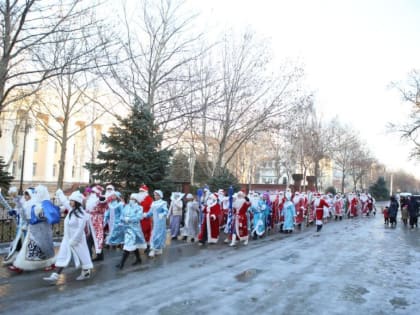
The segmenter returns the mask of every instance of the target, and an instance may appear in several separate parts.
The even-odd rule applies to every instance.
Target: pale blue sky
[[[270,39],[272,49],[277,59],[291,58],[303,64],[306,71],[308,88],[314,91],[316,96],[316,106],[325,117],[339,116],[341,121],[352,124],[377,158],[391,169],[415,170],[415,175],[420,178],[420,166],[407,161],[408,144],[399,145],[399,136],[386,134],[385,126],[388,121],[398,122],[404,120],[409,110],[408,105],[403,105],[397,93],[388,88],[390,82],[404,80],[411,69],[420,68],[420,1],[408,0],[258,0],[190,0],[189,5],[202,12],[201,22],[216,33],[229,28],[239,30],[249,27],[260,37]]]

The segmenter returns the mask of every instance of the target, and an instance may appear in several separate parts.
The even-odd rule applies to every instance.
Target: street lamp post
[[[28,118],[26,118],[25,121],[24,133],[23,144],[22,156],[21,165],[20,184],[18,195],[23,195],[23,183],[24,169],[25,159],[26,141],[27,133],[28,133],[30,126],[28,123]]]

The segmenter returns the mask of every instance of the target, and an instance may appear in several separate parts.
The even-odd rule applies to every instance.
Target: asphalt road
[[[349,219],[325,224],[321,233],[315,233],[315,226],[289,235],[274,233],[262,239],[251,241],[248,245],[232,248],[222,243],[203,247],[181,241],[173,241],[162,256],[152,259],[142,256],[144,262],[139,266],[131,266],[132,256],[122,271],[115,269],[121,254],[119,250],[106,250],[104,262],[95,263],[93,278],[80,282],[75,280],[80,271],[71,268],[66,269],[56,286],[48,284],[41,279],[47,273],[40,271],[14,275],[4,268],[0,268],[0,313],[11,314],[231,314],[413,314],[420,314],[420,247],[419,229],[409,230],[399,222],[396,228],[384,227],[382,216],[379,212],[376,217]]]

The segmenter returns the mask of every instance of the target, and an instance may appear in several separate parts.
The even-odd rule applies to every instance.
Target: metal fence
[[[15,219],[8,215],[7,211],[0,204],[0,243],[5,243],[9,242],[13,240],[16,234],[16,226]],[[63,227],[64,220],[63,215],[59,223],[52,226],[53,232],[53,236],[56,238],[60,238],[63,236],[64,226]]]

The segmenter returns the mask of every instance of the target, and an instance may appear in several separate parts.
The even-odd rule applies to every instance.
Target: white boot
[[[154,257],[155,255],[155,250],[153,249],[151,249],[148,256],[150,257]]]
[[[155,250],[155,255],[162,255],[163,253],[163,249],[159,249]]]
[[[244,242],[244,245],[248,245],[249,236],[247,236]]]
[[[81,280],[85,280],[90,278],[91,273],[89,269],[85,270],[82,270],[81,274],[75,279],[79,281]]]
[[[59,274],[54,272],[48,277],[44,277],[43,280],[48,281],[54,282],[58,280],[59,276]]]
[[[228,245],[231,246],[235,246],[237,242],[236,241],[236,234],[233,234],[232,237],[232,242]]]

